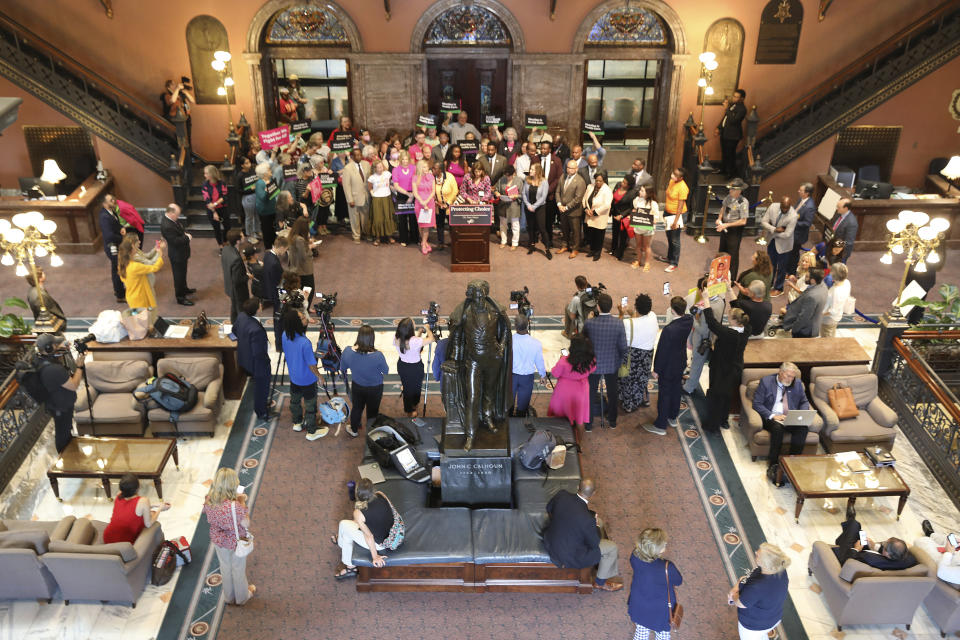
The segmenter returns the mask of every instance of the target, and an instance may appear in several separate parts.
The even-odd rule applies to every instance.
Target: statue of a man
[[[478,426],[483,425],[494,432],[506,426],[510,398],[511,346],[512,338],[509,321],[504,310],[489,297],[489,283],[483,280],[473,280],[468,284],[465,301],[454,310],[449,319],[450,333],[447,358],[442,368],[444,372],[444,403],[447,410],[447,427],[461,423],[466,440],[464,450],[471,450]]]

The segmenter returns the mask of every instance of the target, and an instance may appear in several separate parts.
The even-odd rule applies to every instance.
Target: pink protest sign
[[[290,143],[290,136],[289,127],[284,126],[274,129],[263,131],[259,133],[259,138],[262,149],[269,150]]]

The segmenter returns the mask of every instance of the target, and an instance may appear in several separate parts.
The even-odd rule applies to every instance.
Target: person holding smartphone
[[[687,210],[687,199],[689,195],[689,187],[685,182],[686,170],[678,166],[671,174],[671,179],[666,190],[665,211],[664,221],[668,246],[667,257],[657,257],[658,260],[669,263],[664,271],[669,273],[675,271],[679,263],[681,244],[681,231],[683,227],[683,217]]]
[[[855,508],[851,505],[847,507],[846,518],[842,525],[842,531],[835,541],[835,545],[832,549],[841,565],[847,560],[852,558],[879,570],[899,570],[908,568],[917,564],[917,560],[909,550],[905,542],[901,539],[892,537],[881,543],[876,543],[864,535],[860,524],[856,519]]]
[[[928,519],[922,522],[924,535],[914,541],[913,546],[925,552],[937,565],[937,577],[951,584],[956,588],[960,588],[960,538],[954,533],[944,534],[939,532],[935,532]]]

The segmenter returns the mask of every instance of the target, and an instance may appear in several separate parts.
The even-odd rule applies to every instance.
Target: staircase
[[[761,159],[766,176],[773,173],[826,139],[832,136],[887,100],[959,55],[960,51],[960,0],[949,0],[826,80],[802,98],[761,124],[754,149]]]

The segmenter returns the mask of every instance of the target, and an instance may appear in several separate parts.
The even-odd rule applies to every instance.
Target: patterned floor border
[[[194,559],[191,565],[183,567],[156,640],[200,640],[216,638],[224,607],[220,586],[221,580],[218,561],[209,537],[209,529],[204,520],[200,520],[190,543]],[[276,430],[278,419],[276,415],[267,420],[259,420],[253,411],[252,386],[248,386],[239,405],[232,430],[218,465],[234,468],[238,473],[240,484],[244,486],[251,509],[255,504],[267,458]],[[283,387],[273,389],[272,398],[278,407],[282,407],[288,394]]]
[[[706,413],[706,399],[699,387],[692,398],[688,397],[683,401],[676,431],[723,561],[731,586],[754,569],[754,550],[766,540],[721,436],[702,432],[700,415]],[[771,638],[782,640],[808,640],[807,636],[792,601],[788,596],[782,620]]]

